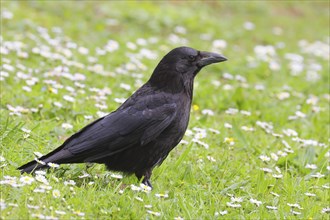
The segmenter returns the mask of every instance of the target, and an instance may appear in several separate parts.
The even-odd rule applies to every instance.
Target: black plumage
[[[69,163],[77,163],[92,162],[105,164],[108,169],[122,172],[135,174],[139,179],[143,177],[143,183],[147,185],[151,186],[150,179],[153,168],[162,163],[169,153],[181,140],[186,130],[188,125],[193,92],[193,82],[196,75],[204,66],[214,63],[225,61],[227,59],[221,55],[214,53],[198,51],[188,47],[180,47],[172,50],[162,59],[155,69],[150,79],[130,97],[115,111],[104,117],[98,119],[71,136],[59,147],[46,155],[38,159],[46,164],[43,164],[32,161],[18,168],[23,173],[31,173],[37,169],[46,168],[49,162],[60,164]]]

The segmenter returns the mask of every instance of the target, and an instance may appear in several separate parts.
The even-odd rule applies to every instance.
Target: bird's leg
[[[152,170],[150,169],[148,170],[146,170],[144,174],[144,179],[143,177],[142,183],[152,188],[153,188],[150,180],[152,174]]]
[[[148,170],[147,170],[142,173],[137,173],[135,174],[139,180],[140,179],[141,179],[143,175],[143,177],[142,184],[143,182],[143,184],[152,188],[153,188],[151,183],[150,179],[152,172],[152,170],[150,169]]]
[[[92,168],[94,164],[92,163],[87,162],[85,165],[85,172],[84,170],[85,174],[89,174],[91,172],[89,172]]]
[[[150,187],[151,188],[153,188],[151,183],[150,179],[146,179],[145,176],[142,182],[143,184]]]
[[[88,162],[85,164],[86,166],[85,165],[86,171],[94,165],[93,163]]]

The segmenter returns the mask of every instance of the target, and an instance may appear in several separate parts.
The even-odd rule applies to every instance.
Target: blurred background
[[[255,2],[199,1],[160,1],[156,2],[140,1],[130,1],[126,2],[110,1],[1,1],[1,30],[2,54],[4,58],[13,58],[22,64],[27,63],[31,67],[30,71],[45,72],[75,72],[84,74],[85,82],[96,87],[108,87],[130,81],[130,89],[112,93],[112,98],[117,97],[119,102],[146,81],[161,58],[174,47],[186,45],[197,49],[218,52],[228,57],[229,61],[222,64],[209,67],[212,71],[205,71],[196,84],[195,103],[211,109],[215,103],[220,111],[227,108],[229,103],[235,103],[232,107],[245,108],[251,105],[259,106],[253,98],[255,93],[244,95],[240,89],[241,85],[231,85],[230,80],[235,79],[246,87],[248,82],[258,89],[269,89],[269,94],[278,95],[292,87],[306,94],[319,95],[328,92],[329,68],[329,2],[320,1],[314,2],[277,2],[259,1]],[[14,104],[16,100],[25,100],[24,94],[14,96],[3,89],[3,100],[9,100]],[[210,96],[205,87],[199,90],[199,84],[206,86],[212,84],[222,96]],[[16,88],[18,84],[12,84],[8,81],[5,88],[9,91]],[[266,106],[278,106],[276,101],[266,99]],[[46,86],[38,84],[41,90],[46,91]],[[57,97],[64,96],[60,89]],[[31,89],[30,95],[38,91]],[[109,106],[112,111],[116,106]],[[105,82],[104,75],[108,76]]]
[[[296,83],[296,78],[287,76],[298,76],[304,78],[300,83],[305,87],[312,86],[316,92],[323,92],[327,85],[328,75],[329,65],[329,2],[323,1],[310,2],[306,1],[270,2],[266,1],[246,2],[209,1],[205,2],[165,1],[152,2],[144,1],[112,2],[95,1],[1,1],[2,11],[2,43],[12,40],[25,42],[17,46],[31,50],[39,43],[43,45],[34,50],[48,51],[53,51],[61,56],[81,63],[90,64],[87,68],[116,74],[125,63],[137,62],[144,71],[136,71],[143,74],[142,81],[148,78],[153,68],[158,62],[161,57],[174,47],[185,45],[202,50],[208,50],[222,53],[229,58],[230,62],[225,62],[222,67],[230,73],[243,75],[250,80],[261,79],[267,77],[272,77],[271,83],[275,86],[285,83],[289,86]],[[39,57],[31,56],[40,65],[53,65],[53,60],[62,58],[47,57],[40,62]],[[315,66],[313,58],[308,64],[300,54],[307,55],[311,54],[320,59]],[[312,81],[318,81],[320,86],[313,86]],[[21,53],[21,58],[29,54]],[[318,65],[323,66],[321,71]],[[20,51],[24,49],[13,48]],[[142,83],[138,81],[137,86]]]

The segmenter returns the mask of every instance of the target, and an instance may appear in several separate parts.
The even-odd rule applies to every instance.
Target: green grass
[[[1,122],[0,126],[1,148],[1,219],[61,218],[112,219],[172,219],[179,217],[186,219],[329,219],[329,99],[329,1],[307,2],[199,2],[146,2],[28,1],[1,1]],[[192,135],[183,137],[187,144],[179,144],[161,166],[155,169],[152,178],[154,189],[149,193],[133,191],[130,184],[140,185],[134,176],[125,176],[121,179],[116,179],[101,165],[94,165],[86,170],[86,165],[63,165],[55,170],[49,170],[45,176],[48,186],[35,179],[31,185],[22,184],[17,167],[34,158],[33,152],[47,153],[61,144],[65,139],[104,112],[111,112],[120,105],[114,99],[129,97],[150,75],[160,59],[171,49],[183,44],[205,51],[219,51],[229,58],[227,62],[205,68],[196,78],[193,105],[189,127]],[[295,65],[303,68],[301,72],[293,75],[288,54],[300,55],[304,60]],[[101,55],[95,51],[104,47],[110,39],[119,43],[118,50]],[[259,57],[254,48],[259,45],[269,45],[276,53]],[[207,136],[199,140],[210,146],[206,148],[193,141],[197,127],[205,130]],[[71,74],[80,73],[87,78],[82,81],[74,81],[67,77],[66,72]],[[230,108],[249,111],[251,115],[225,113]],[[273,127],[268,133],[258,125],[257,121],[270,123]],[[223,39],[228,46],[217,49],[212,43],[217,39]],[[233,203],[241,207],[234,208],[227,204],[232,200],[239,197],[243,200]],[[248,31],[243,25],[248,21],[254,23],[254,29]],[[147,55],[157,54],[157,59],[140,56],[142,48]],[[289,136],[284,133],[287,128],[297,132],[297,136]],[[133,42],[137,48],[133,51],[126,46],[126,42]],[[64,100],[65,94],[75,98],[73,103]],[[205,109],[213,110],[214,116],[202,114]],[[278,70],[268,67],[274,61],[280,66]],[[78,47],[88,48],[89,54],[80,53]],[[251,197],[263,203],[258,206],[250,202]],[[289,121],[298,111],[305,115]],[[72,129],[63,129],[62,123],[72,124]],[[186,33],[177,33],[177,26],[183,27]],[[261,161],[260,155],[269,156],[269,161]],[[109,93],[96,92],[95,89],[108,89]],[[121,87],[121,82],[132,87],[127,90]],[[255,131],[245,131],[242,126],[252,127]],[[302,209],[291,207],[287,204],[299,204]],[[11,107],[21,106],[14,115]],[[270,168],[272,173],[263,172],[260,168]],[[156,194],[167,194],[167,198],[158,198]],[[315,169],[306,168],[307,163],[315,165]],[[32,130],[28,136],[21,128]],[[76,185],[63,184],[72,179]],[[235,79],[228,79],[225,73],[230,73]],[[96,64],[101,65],[104,71],[100,73]],[[232,128],[225,128],[224,123],[232,124]],[[45,192],[34,192],[42,186]],[[263,85],[263,90],[256,90],[257,85]],[[220,134],[211,132],[209,128],[218,130]],[[86,171],[90,176],[79,178]],[[236,80],[242,75],[247,81]],[[146,211],[158,212],[160,217]],[[103,110],[94,104],[105,105]],[[224,138],[232,138],[232,145]],[[276,211],[270,210],[269,206],[277,207]],[[37,47],[44,55],[36,53]],[[27,85],[32,91],[23,90]],[[70,48],[69,42],[78,48]],[[283,141],[292,147],[287,149]],[[216,214],[226,210],[228,214]],[[28,85],[32,81],[36,81],[35,85]],[[63,107],[55,106],[59,101]],[[261,53],[268,49],[261,47]],[[287,93],[289,97],[281,99]],[[305,195],[311,192],[314,196]]]

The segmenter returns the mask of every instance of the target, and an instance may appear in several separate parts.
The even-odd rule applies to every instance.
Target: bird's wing
[[[70,138],[64,143],[63,149],[70,151],[74,157],[80,158],[87,162],[95,161],[122,151],[133,146],[141,146],[146,144],[158,137],[160,133],[166,129],[173,120],[176,114],[177,108],[176,104],[172,103],[167,103],[153,107],[148,109],[147,104],[143,110],[138,110],[139,106],[134,105],[122,110],[116,111],[92,123]]]

